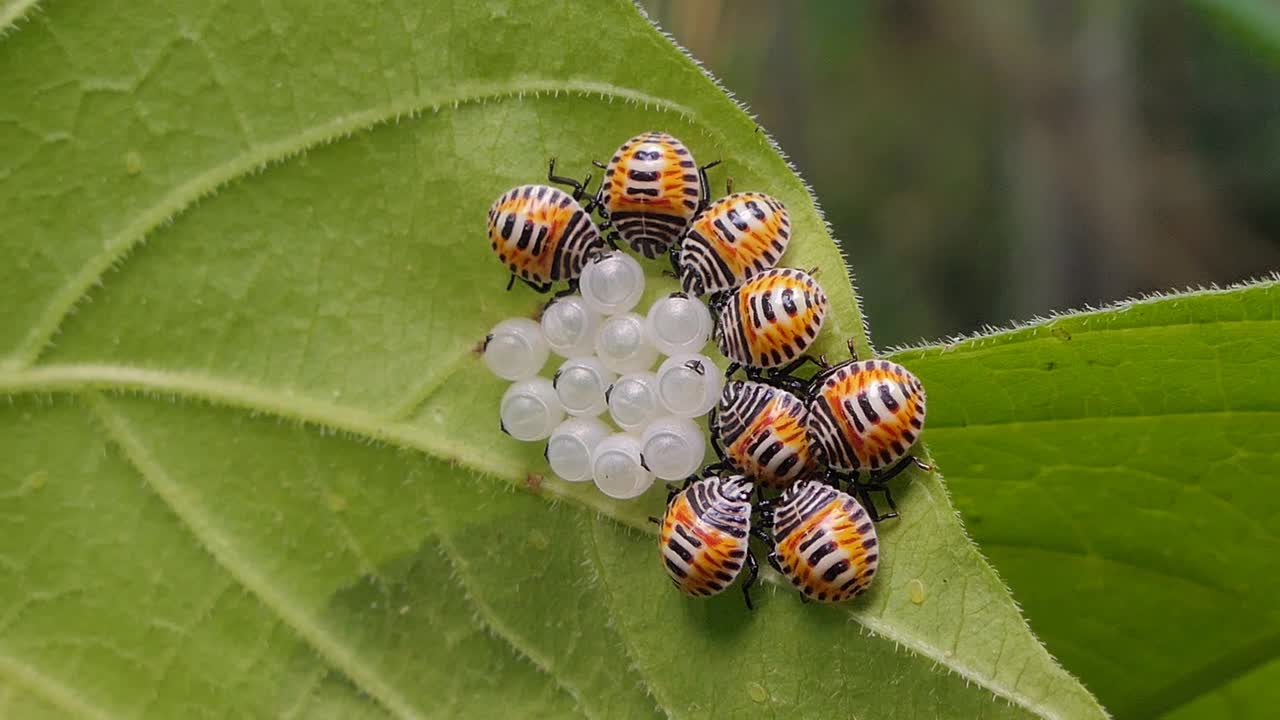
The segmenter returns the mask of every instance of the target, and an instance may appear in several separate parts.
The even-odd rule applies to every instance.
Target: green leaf
[[[1236,718],[1274,715],[1274,692],[1253,692],[1274,683],[1249,679],[1250,693],[1228,687],[1235,679],[1261,672],[1275,678],[1280,649],[1280,572],[1280,383],[1280,345],[1280,284],[1273,280],[1238,289],[1177,295],[1057,318],[1033,326],[894,356],[917,371],[930,392],[930,443],[970,531],[1006,579],[1047,645],[1120,717],[1150,717],[1200,699],[1173,717],[1221,717],[1228,706]]]
[[[558,717],[757,716],[1102,717],[1102,710],[1032,637],[1001,584],[964,536],[937,477],[918,473],[898,484],[904,519],[883,525],[883,569],[871,595],[844,607],[804,605],[771,574],[752,614],[734,593],[701,603],[674,593],[661,570],[647,516],[662,509],[662,489],[627,504],[549,479],[539,446],[519,444],[497,433],[496,406],[504,386],[486,373],[472,348],[497,319],[535,312],[542,300],[523,288],[503,293],[506,278],[483,241],[483,212],[506,187],[541,178],[549,155],[581,173],[632,134],[658,126],[679,135],[703,161],[721,157],[738,187],[767,189],[791,207],[797,239],[786,261],[820,269],[833,305],[824,347],[834,353],[850,335],[867,348],[855,296],[811,197],[756,125],[626,3],[569,2],[276,3],[64,2],[49,3],[0,42],[0,74],[8,97],[0,114],[0,296],[0,457],[0,699],[6,716]],[[650,295],[671,289],[653,263]]]
[[[1274,65],[1280,66],[1280,8],[1268,0],[1189,0],[1190,5],[1219,27],[1238,38]]]

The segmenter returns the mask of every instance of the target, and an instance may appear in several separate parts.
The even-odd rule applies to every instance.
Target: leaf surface
[[[1062,317],[1024,328],[927,349],[899,352],[895,357],[916,370],[930,391],[930,443],[971,533],[1004,576],[1046,644],[1121,718],[1154,717],[1181,706],[1171,717],[1261,717],[1274,713],[1274,694],[1260,677],[1275,677],[1280,644],[1280,414],[1280,284],[1273,280],[1242,288],[1172,296]]]
[[[820,269],[833,305],[823,343],[833,352],[850,336],[867,349],[861,317],[842,262],[806,189],[751,120],[627,3],[396,2],[213,4],[63,1],[40,8],[0,41],[0,74],[10,98],[0,115],[0,306],[0,456],[0,705],[7,716],[588,717],[830,716],[1099,717],[1102,710],[1033,638],[998,580],[965,537],[936,476],[917,474],[898,483],[904,520],[883,527],[884,560],[874,593],[844,608],[803,605],[771,575],[754,614],[734,594],[694,603],[668,587],[646,517],[662,509],[662,489],[626,504],[548,479],[540,448],[498,434],[495,409],[504,387],[485,372],[472,349],[496,320],[535,312],[542,300],[522,288],[504,293],[505,276],[484,242],[483,216],[491,200],[511,185],[540,180],[552,155],[562,171],[584,172],[629,136],[658,126],[684,139],[704,162],[721,157],[738,187],[766,189],[790,206],[797,238],[786,261]],[[653,265],[650,296],[672,289]]]

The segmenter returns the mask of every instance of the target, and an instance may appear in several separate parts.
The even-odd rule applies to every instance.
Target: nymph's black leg
[[[591,180],[591,174],[588,173],[584,181],[580,183],[572,178],[555,175],[555,170],[556,158],[550,158],[547,180],[550,183],[562,185],[573,188],[572,195],[576,201],[581,201]]]
[[[728,465],[728,460],[719,438],[718,413],[718,407],[712,410],[708,419],[708,429],[712,448],[721,464]]]
[[[811,381],[802,378],[792,377],[770,379],[772,383],[804,400],[807,398],[808,392],[811,386]],[[806,399],[806,406],[809,404]]]
[[[770,552],[767,557],[767,561],[772,568],[779,573],[787,577],[787,574],[783,568],[776,552]]]
[[[707,477],[714,476],[720,476],[732,469],[726,461],[720,461],[706,466],[702,469],[702,475]]]
[[[829,366],[823,357],[816,357],[806,354],[799,357],[787,364],[775,370],[771,371],[772,374],[781,375],[792,375],[807,363],[812,363],[820,369],[827,369]]]
[[[541,284],[535,283],[527,279],[521,278],[519,279],[535,291],[542,294],[548,293],[553,287],[554,283],[549,281]]]
[[[896,505],[887,482],[902,473],[907,467],[914,465],[924,470],[933,470],[931,466],[913,456],[908,456],[886,470],[878,473],[873,473],[866,483],[856,483],[859,491],[858,498],[866,498],[868,502],[864,502],[874,521],[889,519],[898,516]],[[873,505],[869,504],[871,491],[877,491],[881,493],[890,508],[890,512],[880,515]]]
[[[621,249],[619,245],[621,238],[618,232],[614,230],[610,230],[601,236],[608,244],[612,250],[617,251]]]
[[[873,473],[870,479],[870,484],[877,485],[883,485],[913,465],[923,470],[928,471],[934,470],[932,466],[920,460],[914,456],[907,456],[893,466],[886,470],[878,473]]]
[[[761,527],[752,527],[749,532],[751,536],[761,541],[768,547],[773,547],[773,538],[768,535]]]
[[[700,167],[698,171],[700,184],[701,196],[697,209],[695,211],[695,216],[703,212],[710,203],[710,186],[706,171],[720,164],[721,160],[717,160]]]
[[[806,355],[802,355],[783,366],[769,370],[770,375],[779,377],[788,376],[792,374],[806,363],[810,361],[810,356]]]
[[[784,366],[764,373],[764,380],[795,394],[803,394],[810,384],[810,380],[796,376],[795,372],[807,363],[811,363],[818,367],[820,371],[827,368],[824,358],[816,358],[807,354],[799,357]]]
[[[674,499],[688,485],[687,481],[683,486],[669,485],[666,503],[669,506]]]
[[[858,484],[851,489],[870,516],[873,522],[880,522],[898,517],[895,503],[887,486],[875,484]],[[872,491],[878,491],[882,493],[890,507],[890,511],[882,514],[878,509],[871,494]]]
[[[731,378],[733,374],[742,368],[741,364],[735,362],[728,365],[725,371],[725,375],[726,379]]]
[[[506,287],[506,291],[511,291],[517,279],[517,275],[513,274],[512,273]]]
[[[749,610],[754,609],[750,594],[751,587],[755,583],[759,573],[759,569],[757,561],[752,553],[748,551],[745,559],[746,563],[747,576],[744,581],[742,588],[746,604]]]
[[[551,303],[558,299],[569,296],[577,292],[579,288],[579,278],[575,278],[568,281],[566,288],[555,293],[552,298]]]
[[[733,193],[734,181],[732,177],[727,177],[725,183],[726,195],[732,195]]]
[[[707,306],[714,320],[718,320],[724,308],[729,301],[732,291],[725,291],[714,292],[708,299]]]
[[[606,206],[605,197],[605,181],[603,178],[595,193],[593,194],[584,207],[588,212],[594,211],[598,213],[602,220],[607,223],[611,223],[611,215]]]
[[[854,338],[849,338],[846,343],[850,356],[851,360],[856,361],[859,359],[858,354],[856,347]]]
[[[890,491],[886,485],[880,488],[887,504],[890,506],[890,513],[886,514],[883,519],[889,519],[898,517],[898,514],[896,504]]]

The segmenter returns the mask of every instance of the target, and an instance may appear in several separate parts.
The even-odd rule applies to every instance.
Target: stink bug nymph
[[[726,374],[730,375],[742,366],[754,371],[768,369],[784,375],[810,358],[804,355],[818,337],[827,311],[828,298],[814,278],[806,272],[792,268],[776,268],[757,275],[735,290],[720,294],[712,300],[713,314],[717,317],[715,339],[720,350],[731,363]]]
[[[777,489],[785,489],[812,468],[812,461],[806,429],[808,413],[804,402],[787,390],[756,382],[732,380],[725,384],[719,403],[709,422],[712,445],[722,464],[744,474],[762,486]]]
[[[748,573],[742,587],[747,606],[751,608],[750,588],[757,576],[758,567],[749,547],[752,483],[741,476],[710,477],[689,483],[670,495],[659,533],[660,552],[664,567],[676,587],[686,594],[697,596],[713,596],[725,590],[746,566]]]
[[[604,168],[604,178],[597,197],[606,225],[634,250],[651,259],[667,252],[684,233],[691,219],[704,208],[708,194],[705,170],[719,163],[715,162],[699,168],[690,151],[681,141],[664,132],[649,132],[631,138],[616,151],[607,165],[598,165]]]
[[[576,282],[588,260],[606,250],[606,244],[590,216],[594,199],[584,208],[580,203],[589,174],[583,183],[556,176],[552,159],[548,173],[548,182],[567,184],[575,188],[571,194],[547,185],[521,185],[505,192],[489,208],[487,226],[492,249],[511,274],[508,290],[518,278],[537,291],[546,293],[558,281]]]
[[[791,485],[774,504],[762,511],[772,535],[772,551],[769,556],[769,563],[788,579],[806,598],[829,603],[840,602],[857,596],[869,587],[878,566],[878,543],[873,521],[860,503],[850,495],[816,480],[807,480]]]
[[[791,232],[789,214],[781,202],[763,193],[745,192],[729,195],[713,203],[696,217],[678,246],[671,249],[671,262],[684,290],[693,296],[733,289],[752,277],[773,268],[777,264],[789,243]]]
[[[923,430],[926,412],[926,393],[919,379],[901,365],[885,360],[858,360],[854,359],[825,369],[812,379],[809,401],[808,435],[816,460],[831,470],[833,477],[846,477],[877,520],[881,518],[870,501],[868,490],[882,491],[892,511],[883,518],[896,517],[896,508],[885,483],[913,463],[929,471],[930,466],[908,454]],[[862,483],[856,479],[859,471],[869,471],[871,480]]]

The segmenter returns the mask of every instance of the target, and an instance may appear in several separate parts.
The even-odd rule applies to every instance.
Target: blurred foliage
[[[1280,186],[1280,47],[1275,42],[1278,12],[1272,3],[1229,0],[1118,2],[1099,0],[987,3],[976,0],[816,0],[806,3],[645,0],[649,13],[747,103],[812,185],[848,255],[880,348],[957,333],[1060,309],[1117,300],[1154,290],[1243,280],[1280,266],[1280,207],[1271,202]]]

